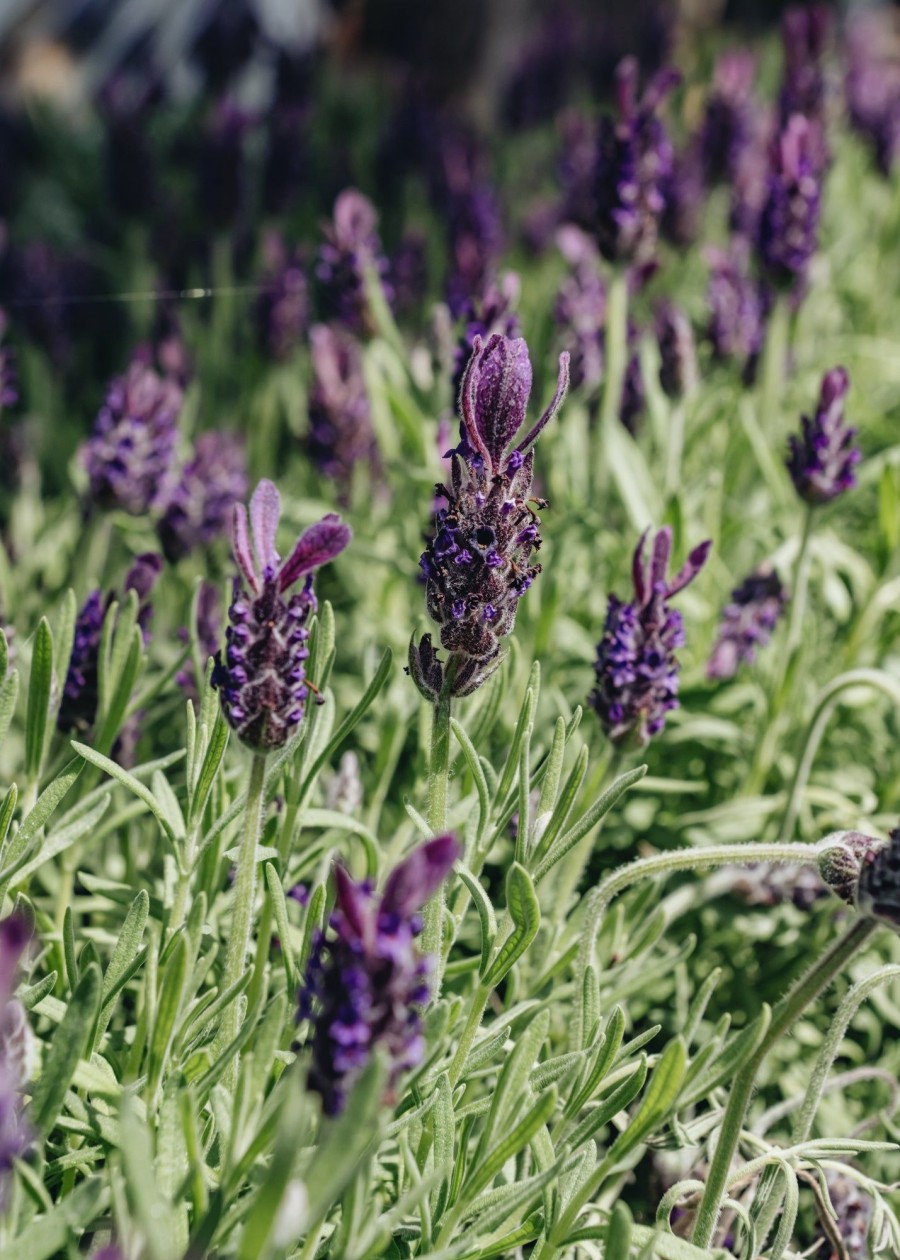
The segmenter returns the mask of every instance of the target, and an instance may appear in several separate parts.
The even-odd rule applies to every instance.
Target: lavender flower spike
[[[787,602],[787,593],[777,573],[773,569],[761,568],[749,576],[731,592],[731,600],[723,610],[718,636],[707,666],[707,676],[712,679],[728,679],[734,676],[741,663],[751,663],[755,658],[757,650],[767,644]]]
[[[438,888],[463,850],[453,835],[443,835],[420,845],[390,874],[379,898],[368,883],[356,883],[340,863],[334,867],[336,907],[330,921],[331,932],[317,934],[299,999],[298,1020],[310,1020],[312,1057],[308,1085],[321,1096],[325,1113],[333,1116],[342,1110],[350,1089],[378,1046],[385,1050],[390,1068],[388,1086],[392,1093],[401,1074],[420,1063],[424,1052],[420,1008],[429,998],[427,980],[431,960],[418,951],[415,940],[423,927],[419,912]]]
[[[211,684],[219,690],[224,716],[243,742],[259,752],[283,746],[302,720],[308,689],[305,672],[307,621],[317,604],[312,589],[313,571],[337,556],[350,543],[351,531],[336,514],[329,514],[299,537],[288,559],[281,561],[274,543],[280,514],[280,497],[273,482],[261,480],[250,503],[250,525],[244,504],[234,505],[233,548],[240,573],[234,582],[224,658],[218,653]],[[305,576],[303,589],[284,599],[291,586]]]
[[[386,281],[388,268],[377,229],[378,215],[370,200],[353,188],[343,190],[335,202],[333,221],[325,226],[325,240],[320,249],[316,275],[325,288],[334,313],[354,332],[368,334],[374,330],[367,294],[368,276],[373,275],[380,280],[387,300],[391,301],[392,293]]]
[[[655,315],[655,326],[660,355],[660,383],[667,396],[673,399],[682,398],[693,389],[697,382],[698,372],[693,332],[689,318],[683,309],[670,301],[663,301],[658,305]]]
[[[19,964],[31,936],[30,925],[20,914],[13,914],[0,922],[0,1211],[4,1205],[14,1159],[23,1156],[32,1138],[29,1127],[23,1115],[22,1091],[32,1071],[33,1039],[22,1004],[12,996],[16,986]]]
[[[245,497],[247,490],[247,471],[242,440],[237,435],[214,430],[203,433],[196,439],[193,456],[182,469],[158,526],[160,541],[167,559],[174,563],[194,550],[211,545],[227,531],[234,504]]]
[[[706,541],[694,549],[677,575],[671,581],[667,576],[672,543],[672,531],[666,526],[655,535],[649,560],[645,556],[648,531],[643,534],[634,555],[632,571],[635,599],[627,604],[610,594],[604,634],[598,646],[595,665],[596,687],[588,699],[613,744],[643,747],[664,728],[667,713],[678,707],[679,666],[674,651],[685,643],[681,615],[668,601],[694,579],[706,561],[712,543]]]
[[[309,430],[306,444],[313,461],[324,474],[338,484],[342,497],[346,497],[356,465],[360,463],[376,472],[379,465],[378,453],[359,342],[351,333],[337,325],[316,324],[309,333],[312,374],[308,400]]]
[[[819,504],[830,501],[855,485],[855,467],[861,459],[861,452],[854,442],[857,430],[846,425],[844,415],[844,401],[849,388],[849,378],[845,368],[837,367],[826,373],[822,381],[818,408],[813,418],[801,417],[801,436],[793,435],[789,440],[789,454],[786,463],[797,493],[808,504]]]
[[[435,488],[448,504],[436,513],[435,532],[420,560],[429,614],[441,628],[441,645],[454,655],[452,695],[464,696],[482,684],[500,662],[501,641],[514,627],[518,603],[541,569],[530,562],[532,552],[540,547],[539,518],[528,502],[533,476],[533,446],[541,431],[559,410],[568,386],[568,355],[561,355],[557,391],[547,411],[516,445],[512,445],[524,423],[533,378],[526,342],[494,334],[484,346],[478,336],[460,388],[461,443],[452,454],[451,485]],[[434,684],[442,672],[427,635],[418,648],[411,648],[410,672],[423,694],[435,700]]]
[[[625,58],[616,70],[617,119],[602,119],[595,179],[596,217],[595,227],[600,251],[608,261],[640,265],[654,256],[660,219],[665,208],[664,188],[670,175],[673,162],[673,148],[663,125],[657,116],[658,108],[679,77],[676,71],[666,70],[656,75],[640,99],[637,93],[638,67],[634,58]]]
[[[773,141],[770,157],[767,194],[757,229],[757,243],[763,268],[772,282],[784,289],[803,285],[810,261],[817,248],[821,200],[821,184],[816,152],[816,136],[811,123],[802,115],[794,114]]]
[[[82,446],[81,456],[89,477],[91,498],[102,508],[118,508],[132,515],[143,515],[165,499],[177,438],[176,426],[182,403],[182,391],[172,379],[160,377],[150,366],[143,355],[135,356],[124,375],[113,380],[95,422],[92,434]]]

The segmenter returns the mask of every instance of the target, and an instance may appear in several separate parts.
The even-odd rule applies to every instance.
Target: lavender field
[[[900,11],[884,8],[551,4],[187,0],[181,5],[61,1],[0,10],[0,1260],[801,1260],[900,1260]]]

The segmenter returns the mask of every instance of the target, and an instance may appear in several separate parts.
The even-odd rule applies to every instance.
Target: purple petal
[[[337,906],[342,913],[351,929],[360,938],[365,937],[366,919],[366,908],[369,903],[369,899],[364,890],[355,882],[342,864],[336,863],[334,867],[334,877]]]
[[[651,587],[654,591],[660,584],[665,584],[672,543],[672,532],[670,527],[664,526],[657,533],[653,543],[652,555],[650,569],[650,581]]]
[[[473,340],[472,352],[465,368],[461,382],[459,402],[460,412],[467,431],[470,443],[482,457],[487,467],[493,470],[490,454],[486,446],[479,427],[477,418],[476,395],[479,378],[479,368],[483,344],[481,336],[476,334]]]
[[[643,606],[649,596],[648,582],[644,554],[649,528],[643,532],[633,555],[632,568],[632,580],[638,606]]]
[[[250,547],[248,528],[248,521],[246,509],[243,504],[235,504],[233,513],[232,534],[232,541],[234,554],[237,564],[254,593],[259,593],[260,585]]]
[[[550,404],[541,417],[523,441],[518,444],[517,449],[522,454],[533,444],[542,430],[557,414],[567,393],[569,385],[569,367],[570,357],[568,352],[563,352],[560,356],[558,378],[556,390]]]
[[[402,862],[396,867],[387,880],[381,901],[380,910],[407,918],[418,911],[430,898],[450,871],[453,863],[463,853],[460,844],[452,834],[444,834],[420,845]]]
[[[267,570],[274,570],[278,567],[279,558],[275,545],[276,532],[280,515],[280,497],[276,486],[270,480],[264,479],[259,482],[250,504],[250,515],[254,549],[264,578]]]
[[[475,422],[495,468],[500,461],[504,451],[525,420],[526,409],[532,386],[532,371],[526,343],[523,338],[509,339],[495,333],[490,339],[480,355],[476,365],[475,398]]]
[[[712,544],[712,540],[706,540],[691,551],[683,567],[668,586],[667,596],[672,596],[690,583],[697,575],[707,560]]]
[[[300,537],[291,554],[279,570],[279,587],[282,592],[302,575],[315,569],[335,558],[350,542],[352,534],[349,526],[345,524],[337,514],[331,513],[311,527]]]

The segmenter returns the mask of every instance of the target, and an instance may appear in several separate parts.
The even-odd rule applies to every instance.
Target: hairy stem
[[[433,707],[429,782],[428,821],[434,835],[439,835],[446,830],[451,737],[451,690],[454,670],[451,658],[446,671],[443,688]],[[431,976],[432,996],[437,997],[440,991],[443,968],[443,920],[445,893],[442,884],[423,909],[422,951],[433,958],[433,970]]]
[[[807,1008],[860,950],[879,926],[875,920],[859,917],[831,948],[799,979],[775,1008],[770,1026],[758,1049],[738,1074],[733,1084],[694,1228],[692,1242],[701,1249],[711,1246],[729,1179],[731,1166],[737,1148],[758,1070],[772,1046],[788,1031]]]
[[[760,376],[760,424],[764,432],[771,435],[778,432],[778,420],[780,413],[780,401],[783,391],[790,330],[789,310],[784,296],[778,296],[771,311],[763,354]]]

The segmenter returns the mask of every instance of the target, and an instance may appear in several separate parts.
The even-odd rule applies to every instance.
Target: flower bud
[[[859,899],[860,885],[864,872],[874,861],[879,852],[886,847],[883,841],[856,831],[833,832],[821,842],[818,865],[820,876],[833,893],[848,905],[856,905],[865,913]]]

